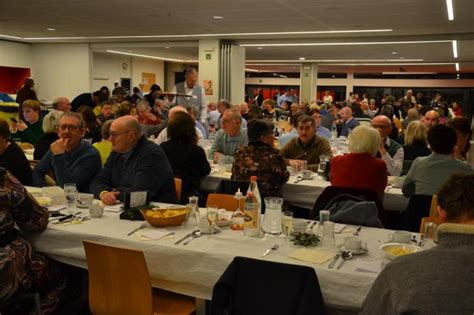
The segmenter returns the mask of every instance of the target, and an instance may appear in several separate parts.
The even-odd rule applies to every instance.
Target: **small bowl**
[[[406,255],[415,253],[422,250],[419,246],[418,246],[410,244],[394,243],[389,243],[382,245],[380,248],[389,259],[394,259],[398,257]]]
[[[170,209],[149,209],[151,208],[140,209],[141,212],[146,221],[151,225],[155,227],[172,227],[180,225],[184,222],[189,211],[189,209],[184,207],[177,209],[176,208]]]

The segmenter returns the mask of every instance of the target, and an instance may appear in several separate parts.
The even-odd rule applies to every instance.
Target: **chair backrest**
[[[420,229],[421,221],[423,217],[427,217],[429,216],[432,200],[432,195],[414,195],[410,197],[405,213],[404,225],[404,229],[413,232],[418,232]]]
[[[325,314],[324,304],[318,280],[314,269],[305,266],[286,264],[241,257],[235,257],[214,287],[211,303],[211,315],[231,314],[264,315],[276,314],[283,315],[306,314]]]
[[[151,284],[143,252],[134,250],[114,247],[88,241],[83,242],[86,255],[89,275],[89,301],[90,309],[94,315],[127,315],[131,314],[138,315],[149,315],[153,314],[153,304]]]
[[[227,210],[228,211],[234,211],[236,210],[238,206],[238,202],[234,197],[233,195],[222,194],[216,193],[210,193],[207,198],[206,205],[206,206],[213,205],[217,206],[218,208],[222,208]],[[243,203],[243,198],[241,201],[241,206]]]
[[[178,202],[181,202],[181,198],[182,184],[182,179],[178,178],[174,178],[175,186],[176,193]]]
[[[438,218],[439,216],[437,209],[438,202],[437,201],[437,195],[433,195],[430,208],[430,212],[429,216]]]
[[[310,214],[310,218],[315,218],[319,215],[319,211],[325,209],[328,203],[335,197],[342,194],[346,194],[361,198],[367,201],[372,201],[376,204],[378,211],[378,215],[380,220],[385,227],[386,223],[386,220],[383,208],[383,205],[379,195],[375,190],[349,187],[331,186],[327,186],[323,191],[316,201]]]
[[[425,229],[425,224],[429,222],[436,223],[434,224],[439,225],[442,223],[440,218],[436,217],[423,217],[421,221],[420,228],[420,229],[419,233],[423,234]]]

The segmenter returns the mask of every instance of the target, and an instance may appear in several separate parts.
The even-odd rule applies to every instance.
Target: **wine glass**
[[[285,236],[285,241],[288,240],[289,237],[292,231],[293,216],[293,212],[289,211],[283,211],[282,223],[282,227],[283,233]]]
[[[210,237],[211,239],[214,238],[214,227],[218,217],[218,210],[217,206],[208,206],[207,209],[207,219],[210,226]]]

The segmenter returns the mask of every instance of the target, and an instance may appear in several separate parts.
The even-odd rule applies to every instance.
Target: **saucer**
[[[368,249],[360,248],[357,250],[352,250],[354,249],[349,250],[351,251],[353,255],[362,255],[367,253],[368,251]],[[342,243],[338,245],[337,244],[337,248],[341,251],[343,251],[347,249],[343,243]]]

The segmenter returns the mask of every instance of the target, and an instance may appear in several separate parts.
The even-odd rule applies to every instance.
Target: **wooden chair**
[[[88,241],[83,242],[87,259],[89,278],[89,303],[91,312],[95,315],[125,315],[180,314],[194,314],[196,306],[195,299],[190,297],[162,290],[152,289],[149,275],[143,252],[135,250],[114,247]]]
[[[181,201],[182,182],[182,179],[178,178],[174,178],[176,194],[177,195],[178,203],[182,202]]]
[[[423,217],[421,221],[420,228],[420,229],[419,233],[422,234],[425,232],[425,224],[429,222],[432,222],[436,224],[436,225],[440,225],[442,223],[440,219],[437,217]]]
[[[22,143],[18,143],[18,146],[23,150],[35,149],[34,148],[34,147],[31,143],[25,142],[20,142]]]
[[[233,195],[224,194],[216,193],[210,193],[207,198],[206,205],[206,206],[213,205],[217,206],[218,208],[222,208],[227,210],[228,211],[234,211],[236,210],[238,206],[238,202],[234,197]],[[241,198],[240,202],[241,204],[240,206],[242,207],[244,201]]]
[[[434,217],[438,218],[439,216],[437,210],[437,206],[438,204],[437,199],[437,195],[433,195],[431,203],[430,212],[429,217]]]

